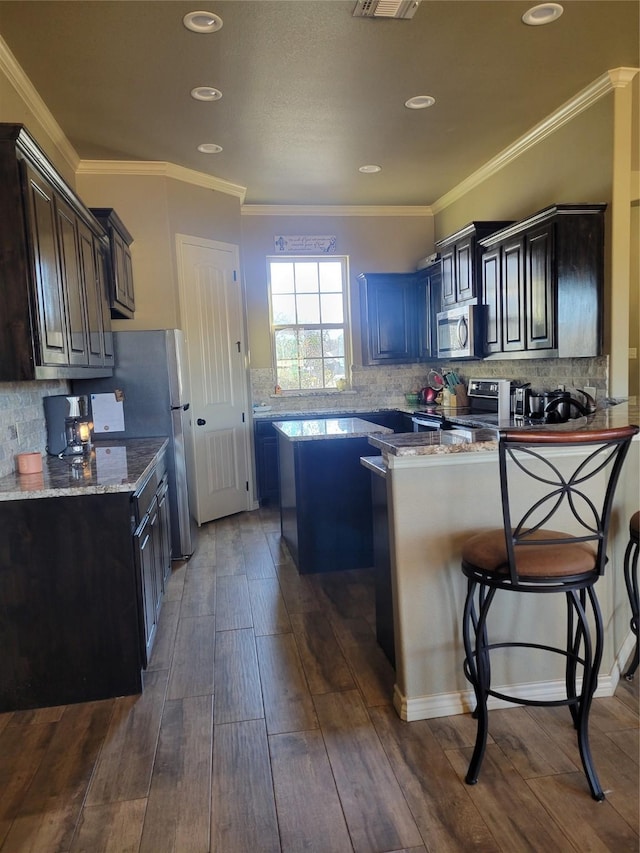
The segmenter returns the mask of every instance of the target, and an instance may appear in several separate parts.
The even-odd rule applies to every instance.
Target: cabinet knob
[[[198,418],[196,422],[197,422],[197,425],[201,425],[201,426],[206,424],[206,420],[202,418]]]

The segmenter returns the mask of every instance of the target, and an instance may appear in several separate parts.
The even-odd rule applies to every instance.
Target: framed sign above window
[[[274,237],[274,249],[276,253],[283,254],[334,254],[336,249],[336,236],[290,235],[278,235]]]

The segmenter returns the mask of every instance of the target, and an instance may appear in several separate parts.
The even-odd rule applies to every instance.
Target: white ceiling
[[[193,2],[147,2],[0,0],[0,33],[82,159],[165,160],[246,187],[246,204],[429,205],[610,69],[639,66],[639,2],[633,0],[563,0],[564,13],[555,23],[540,27],[525,27],[520,17],[534,2],[515,0],[423,0],[412,20],[353,18],[355,0],[197,0]],[[182,15],[200,8],[220,15],[224,27],[214,34],[195,34],[182,27]],[[197,85],[215,86],[224,96],[212,103],[194,101],[188,93]],[[437,101],[427,110],[407,110],[403,104],[410,96],[427,94]],[[195,149],[202,142],[218,142],[224,152],[206,156]],[[382,165],[380,174],[362,175],[357,167],[372,163]]]

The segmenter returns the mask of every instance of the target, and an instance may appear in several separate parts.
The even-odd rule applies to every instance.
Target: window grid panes
[[[346,324],[346,258],[319,259],[290,257],[285,260],[270,259],[268,264],[272,328],[273,332],[277,382],[282,390],[310,390],[338,388],[338,383],[346,380],[346,357],[345,346]]]

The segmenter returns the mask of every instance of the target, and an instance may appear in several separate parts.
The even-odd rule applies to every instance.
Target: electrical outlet
[[[630,347],[628,353],[628,358],[631,359],[636,359],[637,357],[637,348],[635,347]]]
[[[18,439],[18,434],[16,425],[12,424],[8,426],[8,440],[13,441]]]

